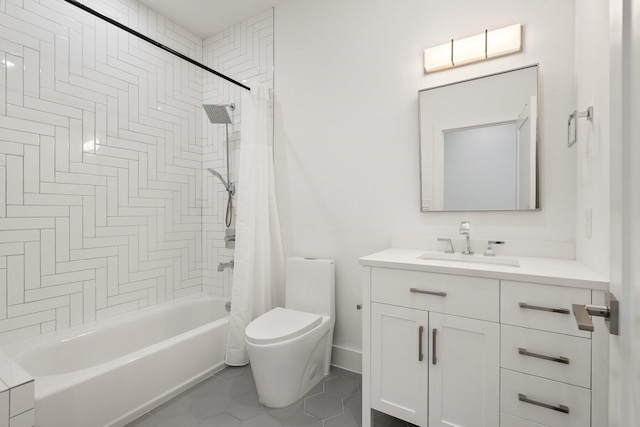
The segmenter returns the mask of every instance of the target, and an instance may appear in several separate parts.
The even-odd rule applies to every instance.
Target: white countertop
[[[496,256],[496,258],[505,259],[518,259],[520,267],[505,265],[430,259],[426,260],[417,258],[426,254],[442,255],[442,252],[412,249],[391,248],[386,250],[363,257],[359,259],[359,264],[365,266],[413,270],[445,274],[451,274],[547,284],[603,290],[609,290],[609,279],[594,272],[584,265],[574,260],[547,258]]]

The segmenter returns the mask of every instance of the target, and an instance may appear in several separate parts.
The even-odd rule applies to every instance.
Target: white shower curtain
[[[256,317],[276,306],[282,306],[284,302],[284,258],[275,191],[273,161],[272,126],[268,88],[259,86],[243,95],[241,107],[241,141],[238,186],[238,197],[236,223],[236,239],[229,333],[226,355],[226,364],[234,366],[242,366],[249,362],[245,344],[245,328]]]

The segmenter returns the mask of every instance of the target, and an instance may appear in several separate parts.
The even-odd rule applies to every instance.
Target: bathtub
[[[225,309],[226,300],[205,294],[197,294],[123,315],[99,321],[6,346],[2,350],[35,378],[36,423],[38,427],[64,427],[120,426],[132,420],[224,367],[224,359],[228,328],[228,313]]]

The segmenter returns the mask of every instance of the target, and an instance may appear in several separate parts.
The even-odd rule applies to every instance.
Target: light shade
[[[452,42],[447,43],[427,49],[424,52],[424,62],[425,72],[431,72],[453,67],[452,56]]]
[[[517,52],[522,50],[522,25],[519,24],[514,25],[490,31],[487,32],[487,58],[495,57]]]
[[[454,66],[462,65],[473,62],[479,61],[485,59],[485,33],[483,33],[478,35],[454,41],[453,46],[453,60]]]
[[[424,51],[424,68],[426,73],[442,70],[491,58],[517,52],[522,50],[522,24],[516,24],[506,27],[489,31],[476,35],[429,48]]]

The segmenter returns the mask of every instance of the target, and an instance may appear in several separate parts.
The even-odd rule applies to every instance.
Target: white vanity
[[[579,330],[572,311],[572,304],[603,304],[609,281],[574,261],[556,259],[495,257],[490,260],[482,255],[447,257],[438,252],[393,248],[361,258],[363,287],[363,426],[371,426],[371,408],[420,426],[439,427],[572,427],[605,426],[607,422],[608,332],[602,319],[594,319],[594,333]]]

